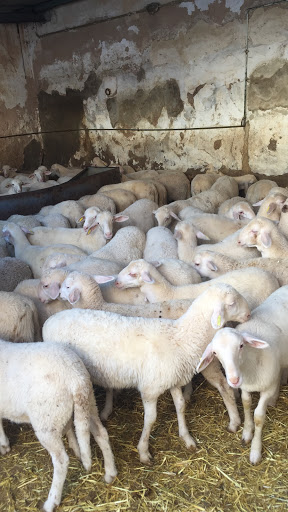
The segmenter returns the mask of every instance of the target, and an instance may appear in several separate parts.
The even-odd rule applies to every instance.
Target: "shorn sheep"
[[[188,431],[184,417],[185,403],[182,393],[181,387],[189,382],[193,376],[201,354],[215,332],[219,328],[227,321],[246,321],[250,314],[249,308],[244,298],[230,286],[218,284],[200,296],[179,319],[173,320],[154,318],[125,317],[109,312],[77,309],[58,313],[46,321],[43,328],[43,340],[66,344],[79,354],[89,371],[93,382],[108,389],[137,388],[141,394],[144,408],[144,426],[138,446],[141,463],[149,463],[151,458],[149,451],[149,436],[157,415],[157,399],[165,390],[170,390],[176,408],[180,435],[188,448],[195,448],[195,443]],[[213,378],[208,377],[220,391],[230,414],[230,429],[235,431],[240,420],[233,394],[227,385],[220,369],[213,373]]]
[[[62,439],[63,434],[67,434],[69,445],[81,460],[85,469],[89,472],[91,465],[90,429],[103,454],[105,470],[105,482],[111,483],[117,474],[107,432],[99,418],[89,374],[81,360],[73,351],[66,347],[50,343],[32,343],[14,344],[0,340],[0,384],[1,388],[0,403],[0,453],[5,456],[10,450],[9,441],[3,429],[2,419],[8,419],[17,423],[31,423],[37,437],[42,446],[48,451],[52,459],[54,470],[52,484],[46,501],[43,508],[44,512],[52,512],[61,501],[62,491],[68,468],[69,460]],[[77,440],[72,427],[72,416],[73,412]]]
[[[257,308],[252,311],[251,318],[245,323],[238,325],[236,329],[226,328],[218,332],[203,354],[198,370],[202,371],[216,355],[225,370],[227,381],[232,388],[241,388],[244,413],[244,426],[242,436],[242,440],[245,444],[252,440],[250,455],[250,463],[255,464],[261,460],[262,440],[262,431],[265,419],[267,406],[274,405],[278,397],[280,384],[281,372],[288,367],[288,339],[287,335],[288,325],[288,286],[282,286]],[[254,423],[251,414],[251,392],[260,392],[260,398],[254,413]]]

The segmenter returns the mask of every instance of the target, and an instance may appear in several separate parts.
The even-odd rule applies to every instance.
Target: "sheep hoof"
[[[147,465],[151,465],[152,463],[152,459],[151,461],[152,457],[151,455],[148,451],[146,455],[146,452],[145,454],[141,454],[140,457],[140,462]]]
[[[1,455],[4,455],[10,452],[10,445],[8,444],[6,445],[0,445],[0,451]]]
[[[231,433],[236,433],[240,425],[241,424],[236,423],[238,424],[229,424],[227,427],[227,431]]]
[[[255,450],[251,450],[250,453],[250,463],[254,465],[258,464],[261,460],[261,453],[259,451]]]

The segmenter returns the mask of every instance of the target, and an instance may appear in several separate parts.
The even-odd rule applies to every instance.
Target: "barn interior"
[[[280,187],[288,187],[288,27],[288,0],[161,0],[154,2],[138,0],[0,0],[0,168],[7,164],[28,175],[40,166],[50,167],[56,163],[67,168],[85,169],[100,159],[108,169],[128,166],[136,171],[151,170],[184,173],[190,181],[197,175],[206,173],[234,177],[254,175],[257,180],[272,180]],[[228,416],[220,395],[201,375],[196,375],[192,399],[186,406],[187,425],[197,443],[197,451],[189,451],[179,439],[174,404],[168,391],[158,400],[158,417],[150,439],[153,462],[149,467],[140,463],[136,447],[143,427],[143,408],[139,392],[124,390],[115,398],[115,409],[106,424],[118,471],[116,480],[110,485],[103,483],[103,464],[101,452],[92,440],[92,470],[88,474],[65,443],[70,460],[59,512],[121,511],[154,512],[234,512],[285,511],[288,505],[287,448],[287,386],[282,387],[276,406],[268,408],[264,430],[262,461],[254,466],[249,461],[249,445],[241,446],[242,427],[234,434],[227,432]],[[49,454],[40,444],[30,426],[4,420],[4,427],[11,444],[11,452],[1,456],[0,475],[0,512],[36,512],[43,505],[50,488],[53,470]],[[95,393],[99,410],[104,406],[104,391],[97,387]],[[113,174],[102,184],[117,183],[122,178]],[[243,409],[240,400],[237,405],[243,420]]]

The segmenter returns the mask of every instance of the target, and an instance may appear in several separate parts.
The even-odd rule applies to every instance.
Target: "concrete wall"
[[[259,7],[264,2],[249,0],[198,0],[178,2],[160,1],[158,11],[149,13],[143,0],[82,0],[50,11],[48,23],[19,26],[0,26],[0,52],[10,56],[4,63],[1,79],[0,104],[0,135],[42,132],[42,136],[30,135],[19,138],[0,139],[1,162],[26,167],[38,160],[50,165],[55,162],[78,164],[88,163],[95,154],[109,162],[128,163],[138,169],[149,168],[177,169],[181,171],[211,168],[218,170],[254,172],[260,175],[282,175],[288,172],[286,153],[287,139],[287,34],[288,18],[287,1],[267,7]]]

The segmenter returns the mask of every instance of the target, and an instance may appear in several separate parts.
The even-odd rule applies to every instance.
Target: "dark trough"
[[[0,197],[0,220],[7,220],[11,215],[16,214],[26,215],[38,213],[42,206],[53,205],[65,200],[76,200],[85,195],[96,193],[103,185],[120,183],[121,179],[121,175],[118,167],[108,167],[102,168],[92,167],[88,167],[81,171],[68,182],[57,186],[54,186],[40,190],[4,196]]]

